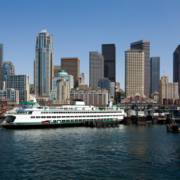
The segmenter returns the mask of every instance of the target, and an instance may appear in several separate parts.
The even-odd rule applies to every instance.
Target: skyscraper
[[[150,60],[150,95],[156,91],[159,92],[159,88],[160,74],[160,57],[151,57]]]
[[[179,83],[178,86],[179,86],[178,89],[179,93],[180,91],[180,44],[175,50],[173,54],[173,82],[178,82]]]
[[[50,92],[52,88],[52,79],[54,75],[54,53],[53,42],[53,38],[52,34],[49,34],[44,28],[36,37],[35,53],[34,68],[34,78],[35,92],[40,96],[50,96]]]
[[[148,98],[149,96],[149,88],[150,90],[149,85],[149,67],[150,51],[150,40],[142,40],[132,43],[131,44],[131,49],[139,49],[144,51],[145,58],[144,59],[144,96],[145,94]]]
[[[103,78],[104,76],[104,58],[99,52],[95,51],[89,53],[89,74],[90,72],[89,79],[89,83],[90,87],[95,88],[99,87],[98,86],[98,83],[99,79]]]
[[[3,90],[3,46],[4,45],[0,44],[0,90]]]
[[[15,69],[14,65],[10,62],[4,62],[3,65],[3,81],[5,81],[5,76],[8,75],[15,75]]]
[[[102,44],[102,54],[104,58],[104,77],[107,78],[112,82],[116,82],[116,51],[115,44]]]
[[[139,95],[144,95],[144,61],[145,55],[144,51],[136,49],[131,49],[133,50],[129,50],[125,51],[125,89],[126,97],[131,95],[133,96],[137,93],[141,94]],[[149,97],[148,95],[147,97]]]
[[[80,59],[77,57],[73,57],[75,58],[61,58],[61,68],[65,70],[68,74],[73,76],[74,78],[74,86],[75,88],[79,86],[80,69]]]

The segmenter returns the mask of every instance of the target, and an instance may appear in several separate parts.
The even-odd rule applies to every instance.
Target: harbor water
[[[109,128],[99,128],[79,127],[67,128],[45,129],[17,130],[7,130],[0,127],[0,179],[99,179],[153,179],[180,179],[180,133],[167,133],[166,129],[166,125],[149,125],[120,125],[119,127]]]

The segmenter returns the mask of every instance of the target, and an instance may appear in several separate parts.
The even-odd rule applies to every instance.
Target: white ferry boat
[[[56,107],[40,106],[37,102],[33,101],[35,102],[23,102],[22,105],[22,109],[18,109],[17,113],[10,114],[6,114],[6,117],[2,125],[5,128],[39,128],[46,127],[47,125],[51,127],[56,126],[54,127],[63,126],[72,126],[83,125],[84,122],[91,121],[121,121],[126,115],[126,114],[122,108],[115,106],[113,106],[111,100],[109,106],[110,107],[105,107],[105,109],[101,110],[97,107],[91,106],[86,106],[84,102],[82,101],[73,101],[72,105],[67,105],[60,107]]]

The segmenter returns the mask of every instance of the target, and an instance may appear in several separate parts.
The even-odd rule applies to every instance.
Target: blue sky
[[[172,82],[173,78],[173,53],[175,49],[180,43],[180,16],[179,14],[180,0],[48,0],[0,0],[0,42],[4,47],[4,61],[11,61],[15,66],[16,74],[25,74],[30,75],[33,74],[33,62],[35,55],[35,49],[36,35],[45,27],[49,33],[53,35],[54,41],[54,65],[60,65],[60,57],[80,57],[80,72],[86,73],[87,77],[87,82],[89,85],[89,51],[99,51],[101,54],[101,44],[115,43],[116,47],[116,78],[121,84],[121,88],[124,89],[125,69],[125,57],[124,52],[130,48],[130,43],[144,39],[150,39],[150,56],[160,56],[161,66],[161,77],[164,70]],[[30,82],[33,83],[33,75],[32,75]]]

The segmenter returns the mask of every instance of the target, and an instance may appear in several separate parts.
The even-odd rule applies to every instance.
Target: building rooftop
[[[138,49],[131,49],[124,52],[132,52],[137,51],[138,53],[138,51],[142,52],[143,51],[144,53],[144,50]]]
[[[57,72],[59,73],[60,72],[65,72],[65,73],[67,72],[63,69],[61,69]]]
[[[140,43],[150,42],[150,40],[142,40],[138,41],[131,43],[131,45],[137,44]]]
[[[48,33],[46,30],[46,28],[45,28],[39,33]]]
[[[77,57],[62,57],[61,60],[72,60],[76,59],[77,60],[81,60]]]

